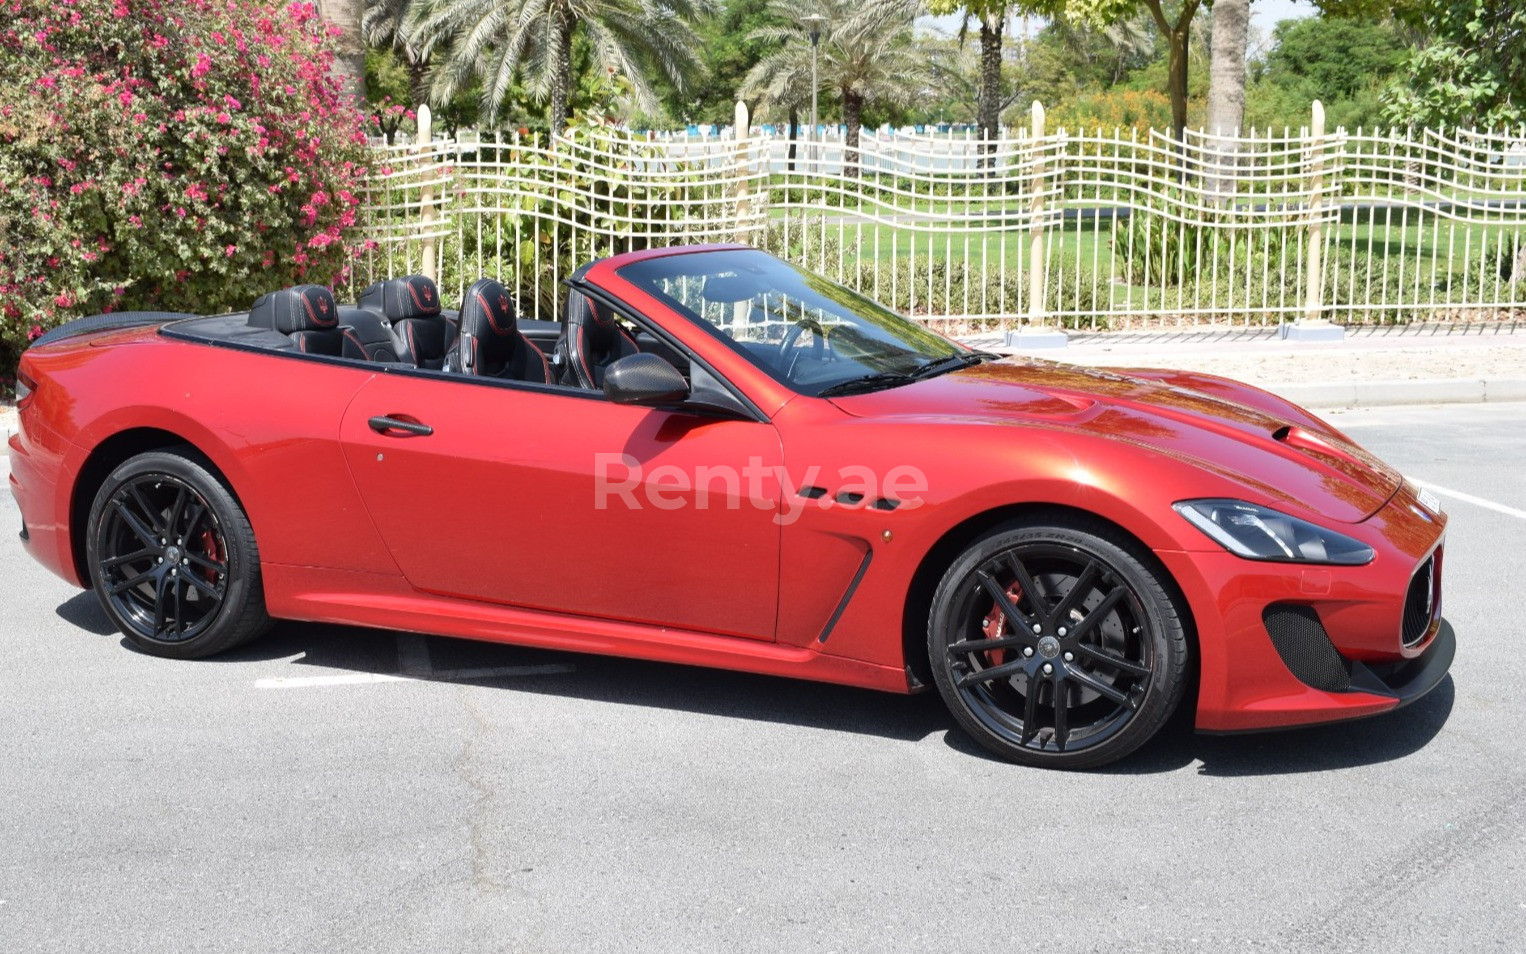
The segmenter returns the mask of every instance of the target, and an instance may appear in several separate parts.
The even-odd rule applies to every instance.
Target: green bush
[[[0,0],[0,249],[0,375],[8,375],[25,343],[63,320],[88,313],[141,308],[206,311],[246,307],[260,292],[300,281],[333,282],[350,262],[367,156],[362,117],[330,76],[331,41],[312,4],[200,0]]]

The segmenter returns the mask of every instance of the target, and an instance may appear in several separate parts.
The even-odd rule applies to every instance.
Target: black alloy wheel
[[[106,613],[134,645],[151,654],[187,659],[215,654],[257,636],[269,623],[264,611],[257,550],[249,523],[238,502],[198,455],[188,449],[176,453],[157,451],[139,455],[119,466],[98,490],[89,518],[87,552],[92,585]]]
[[[1028,765],[1071,768],[1095,767],[1125,756],[1155,734],[1177,707],[1186,681],[1187,641],[1182,618],[1153,561],[1136,555],[1134,543],[1100,522],[1067,519],[1007,527],[976,541],[948,570],[935,595],[929,623],[929,654],[938,688],[953,714],[978,742],[1002,757]]]

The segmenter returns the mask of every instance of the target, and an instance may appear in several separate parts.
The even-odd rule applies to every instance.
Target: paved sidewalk
[[[1191,328],[1073,334],[1065,348],[1025,350],[1021,353],[1090,366],[1171,368],[1207,372],[1246,381],[1284,396],[1303,406],[1324,409],[1365,406],[1526,400],[1526,325],[1489,324],[1485,325],[1352,327],[1339,342],[1296,342],[1278,339],[1275,328]],[[1003,353],[1017,353],[1006,345],[1002,333],[963,339],[975,346]]]

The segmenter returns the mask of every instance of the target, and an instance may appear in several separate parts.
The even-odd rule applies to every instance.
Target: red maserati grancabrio
[[[1444,678],[1456,648],[1439,599],[1445,520],[1435,501],[1324,422],[1264,391],[1214,376],[1158,371],[1106,372],[972,351],[827,280],[744,246],[649,250],[596,261],[571,276],[563,322],[516,321],[511,295],[493,279],[473,283],[457,311],[443,311],[434,283],[416,276],[374,284],[350,307],[313,285],[263,295],[248,312],[208,317],[134,313],[80,319],[43,337],[23,355],[10,480],[30,553],[69,582],[93,588],[109,616],[142,651],[179,658],[212,655],[259,635],[273,618],[341,623],[794,676],[905,693],[935,685],[955,717],[981,744],[1011,761],[1054,767],[1096,767],[1137,749],[1189,698],[1199,730],[1219,732],[1294,726],[1383,713],[1420,697]]]

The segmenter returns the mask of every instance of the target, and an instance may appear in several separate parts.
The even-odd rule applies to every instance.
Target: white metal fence
[[[791,140],[759,133],[699,139],[581,128],[550,143],[534,136],[501,134],[380,148],[370,194],[375,246],[358,265],[355,283],[411,272],[434,273],[448,299],[478,277],[494,275],[518,291],[522,313],[556,316],[561,280],[589,259],[640,247],[735,240],[765,247],[918,317],[956,319],[973,329],[1033,323],[1089,328],[1155,323],[1387,322],[1526,318],[1526,132],[1324,130],[1317,103],[1310,129],[1230,137],[1190,134],[1182,145],[1159,133],[1048,130],[1037,107],[1031,131],[990,143],[962,135],[865,134],[855,149],[837,136]]]

